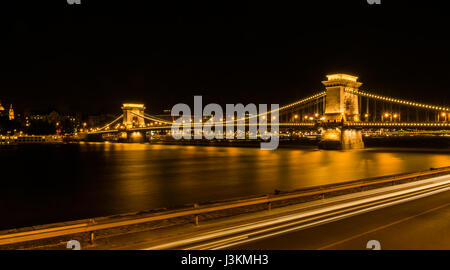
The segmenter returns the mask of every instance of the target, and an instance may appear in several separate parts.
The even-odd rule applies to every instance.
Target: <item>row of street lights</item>
[[[400,114],[398,113],[391,113],[387,112],[383,114],[382,115],[382,122],[387,121],[400,121]],[[442,121],[446,122],[448,119],[448,115],[446,112],[442,112],[438,114],[437,115],[437,120],[438,122]],[[365,114],[365,119],[368,120],[368,114]]]
[[[325,120],[325,117],[324,116],[320,116],[320,114],[316,113],[312,115],[307,114],[309,115],[304,115],[303,118],[304,121],[308,121],[321,120]],[[294,120],[299,120],[299,115],[297,114],[294,115]]]

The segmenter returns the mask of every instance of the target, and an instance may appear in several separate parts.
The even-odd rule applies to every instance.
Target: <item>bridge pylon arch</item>
[[[143,104],[138,104],[124,103],[121,108],[123,112],[123,124],[127,130],[136,127],[141,127],[145,126],[145,119],[136,115],[144,115],[144,112],[146,108]]]

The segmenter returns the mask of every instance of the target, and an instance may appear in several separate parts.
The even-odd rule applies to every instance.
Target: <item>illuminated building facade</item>
[[[5,109],[2,105],[0,100],[0,102],[0,117],[5,115]]]
[[[9,120],[14,120],[15,116],[14,118],[14,110],[12,104],[10,105],[9,114]]]

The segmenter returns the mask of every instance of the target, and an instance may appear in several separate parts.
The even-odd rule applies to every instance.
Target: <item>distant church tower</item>
[[[9,120],[14,120],[14,111],[11,103],[9,111]]]
[[[0,102],[0,116],[4,116],[5,110],[1,103],[1,100]]]

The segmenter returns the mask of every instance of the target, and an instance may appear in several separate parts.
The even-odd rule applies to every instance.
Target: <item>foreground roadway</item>
[[[264,249],[305,249],[309,250],[324,249],[367,249],[367,243],[371,240],[379,241],[382,249],[450,249],[450,174],[418,181],[349,194],[292,206],[285,207],[206,222],[198,226],[189,225],[171,227],[159,230],[121,235],[97,242],[95,246],[86,248],[103,249],[142,249],[146,250],[163,249],[201,250],[208,249],[243,249],[247,250]]]
[[[236,249],[307,249],[311,250],[318,249],[366,249],[367,242],[371,240],[378,240],[382,249],[450,249],[450,190],[438,194],[389,207],[318,226],[246,243],[241,245],[230,247]]]

